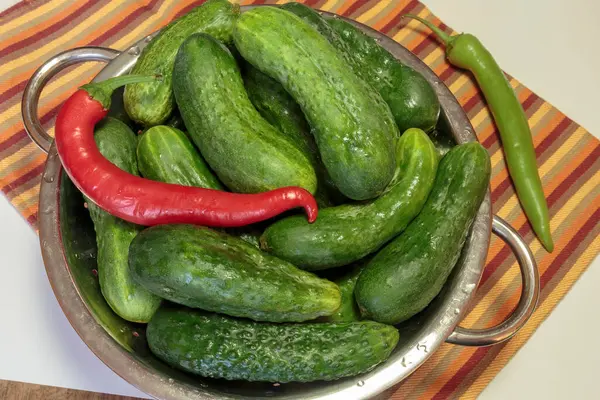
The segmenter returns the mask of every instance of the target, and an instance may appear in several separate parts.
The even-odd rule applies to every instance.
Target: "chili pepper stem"
[[[430,22],[416,15],[412,14],[406,14],[402,16],[404,17],[414,19],[422,23],[435,33],[437,37],[443,44],[447,46],[451,44],[454,38],[446,33],[436,26]]]
[[[86,91],[93,99],[97,101],[107,110],[110,109],[112,93],[118,88],[129,84],[140,83],[146,83],[156,81],[160,79],[160,76],[154,75],[150,76],[146,75],[126,75],[122,76],[110,78],[104,81],[91,83],[81,86],[81,89]]]

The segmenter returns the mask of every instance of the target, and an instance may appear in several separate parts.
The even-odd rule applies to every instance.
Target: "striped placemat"
[[[401,21],[400,15],[411,11],[436,22],[445,30],[450,31],[418,1],[406,0],[305,0],[306,4],[353,18],[383,32],[414,52],[443,79],[467,111],[480,140],[490,153],[493,167],[491,186],[494,212],[511,223],[530,245],[539,265],[542,288],[539,307],[527,325],[512,339],[504,344],[483,348],[467,348],[445,344],[416,372],[405,381],[388,392],[391,398],[445,398],[461,396],[472,399],[482,390],[532,334],[600,251],[600,142],[551,105],[511,77],[511,82],[526,111],[532,130],[545,192],[549,203],[555,251],[549,255],[535,238],[518,202],[506,170],[497,132],[478,90],[470,76],[452,67],[445,61],[443,49],[414,22]],[[28,138],[21,123],[20,100],[27,80],[39,65],[58,52],[79,46],[91,45],[125,49],[141,38],[202,2],[187,0],[147,0],[99,1],[36,0],[21,2],[0,15],[0,185],[3,192],[29,223],[37,230],[39,184],[45,156]],[[488,327],[505,319],[516,305],[520,294],[520,273],[507,245],[494,238],[491,244],[486,268],[472,309],[462,324],[468,327]],[[101,64],[83,64],[69,69],[51,82],[43,93],[40,108],[42,122],[51,133],[58,107],[76,87],[88,81],[101,68]],[[241,1],[241,4],[283,3],[287,1]]]

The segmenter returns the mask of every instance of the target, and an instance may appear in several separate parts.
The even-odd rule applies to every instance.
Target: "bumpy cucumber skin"
[[[150,128],[139,138],[137,148],[138,167],[142,176],[152,180],[188,186],[194,186],[219,190],[223,190],[223,186],[213,174],[209,167],[184,133],[178,129],[167,126],[158,125]]]
[[[347,322],[360,321],[362,317],[354,296],[354,290],[359,276],[365,265],[364,263],[357,263],[347,273],[332,281],[337,284],[340,290],[342,297],[340,308],[333,314],[322,319],[328,322]]]
[[[441,108],[438,98],[433,88],[421,74],[397,60],[394,56],[378,44],[375,40],[347,21],[337,18],[330,18],[326,20],[338,34],[340,39],[345,42],[355,61],[357,74],[379,92],[388,105],[395,119],[396,124],[401,132],[411,128],[419,128],[427,132],[433,130],[437,123]]]
[[[101,291],[105,299],[114,312],[122,318],[132,322],[147,323],[161,303],[161,299],[148,291],[132,279],[129,270],[128,263],[129,245],[142,228],[113,216],[103,210],[86,198],[87,207],[94,225],[98,250],[97,255],[98,275]],[[137,175],[138,169],[136,162],[136,137],[132,130],[124,123],[109,116],[95,127],[95,141],[101,153],[112,163],[124,171]]]
[[[488,152],[477,141],[453,147],[441,160],[435,183],[427,202],[419,215],[402,234],[378,252],[361,273],[355,289],[355,295],[362,315],[366,318],[389,324],[396,324],[406,320],[421,311],[438,295],[461,254],[462,248],[477,212],[488,188],[491,168]]]
[[[434,145],[425,133],[419,129],[410,129],[404,133],[398,142],[396,157],[398,164],[397,174],[385,193],[373,201],[356,204],[349,204],[323,209],[314,223],[309,224],[299,216],[291,216],[278,221],[266,229],[261,238],[261,248],[306,270],[317,270],[350,264],[377,250],[387,242],[404,230],[409,223],[416,217],[425,203],[433,185],[437,171],[438,159]]]
[[[136,122],[145,126],[151,126],[165,123],[173,111],[175,102],[172,91],[172,76],[174,61],[179,47],[187,37],[196,32],[205,32],[224,42],[231,42],[233,25],[235,20],[239,14],[239,5],[235,5],[226,0],[210,0],[169,24],[160,31],[143,50],[132,70],[131,74],[154,75],[162,75],[162,81],[153,83],[142,83],[127,85],[124,92],[124,103],[127,114]]]
[[[285,324],[261,323],[193,310],[161,308],[150,322],[147,329],[147,339],[150,349],[156,356],[175,368],[205,377],[252,381],[277,382],[307,382],[321,380],[327,381],[368,372],[387,359],[397,344],[400,335],[394,327],[370,321],[345,323]]]
[[[173,127],[159,125],[150,128],[139,138],[137,147],[138,165],[140,172],[145,178],[168,183],[200,187],[218,190],[224,190],[223,186],[215,176],[185,133]],[[224,229],[223,231],[239,237],[258,248],[260,236],[262,232],[256,225],[243,227]]]
[[[309,125],[304,116],[300,107],[278,82],[263,73],[248,63],[244,63],[244,82],[249,98],[261,116],[293,142],[307,157],[311,162],[316,173],[318,182],[315,197],[320,207],[327,207],[337,203],[341,203],[344,196],[338,191],[321,160],[315,140],[311,133]]]
[[[312,128],[322,160],[337,188],[346,196],[355,200],[364,200],[376,197],[382,193],[392,178],[395,168],[394,144],[399,135],[390,110],[379,94],[349,69],[347,64],[332,45],[308,24],[292,13],[273,7],[259,7],[243,13],[235,24],[233,36],[235,44],[243,57],[260,70],[281,83],[299,105]]]
[[[280,8],[292,12],[310,24],[324,36],[342,55],[357,75],[378,91],[390,108],[395,120],[396,124],[401,132],[411,128],[419,128],[429,133],[436,126],[441,110],[439,101],[432,87],[422,75],[399,61],[372,38],[350,23],[340,18],[323,17],[310,7],[300,3],[291,2],[284,5]]]
[[[332,314],[340,306],[341,296],[337,285],[308,272],[303,271],[284,261],[263,252],[240,238],[206,228],[192,225],[160,225],[143,230],[131,243],[129,262],[132,275],[150,291],[175,303],[234,316],[245,317],[259,321],[284,322],[298,322]]]
[[[315,194],[317,180],[314,169],[306,155],[261,116],[256,110],[248,98],[237,64],[228,49],[213,38],[205,34],[193,34],[182,44],[175,60],[173,87],[179,109],[189,134],[205,159],[223,183],[232,191],[246,193],[257,193],[288,186],[299,186]]]

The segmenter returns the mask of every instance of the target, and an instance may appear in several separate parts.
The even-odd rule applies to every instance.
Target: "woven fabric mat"
[[[386,393],[388,398],[475,398],[528,339],[594,259],[600,249],[600,142],[578,125],[515,79],[509,77],[527,114],[533,133],[538,162],[550,210],[555,249],[552,255],[546,252],[534,236],[518,202],[505,166],[497,132],[484,101],[470,75],[454,68],[445,61],[443,50],[432,37],[416,23],[401,20],[401,14],[411,12],[433,21],[448,32],[453,32],[419,2],[408,0],[382,1],[306,0],[306,4],[353,18],[386,34],[412,51],[432,68],[445,82],[466,110],[480,140],[491,155],[493,170],[491,185],[494,212],[512,224],[530,245],[539,265],[542,289],[538,308],[526,326],[513,338],[504,344],[483,348],[469,348],[445,344],[420,368],[406,380]],[[94,1],[41,0],[20,2],[0,15],[0,185],[4,194],[31,225],[37,230],[39,184],[46,157],[27,136],[22,125],[20,107],[22,92],[28,79],[37,67],[58,52],[80,46],[90,45],[124,49],[202,2],[186,0],[152,0]],[[517,303],[521,289],[519,269],[508,247],[493,237],[485,270],[473,304],[462,325],[480,328],[498,324],[509,315]],[[54,118],[62,101],[80,85],[89,81],[103,66],[96,62],[72,67],[50,82],[42,95],[39,114],[45,127],[52,135]],[[277,3],[273,1],[241,1],[245,4]]]

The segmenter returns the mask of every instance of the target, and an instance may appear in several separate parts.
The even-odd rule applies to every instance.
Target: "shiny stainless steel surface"
[[[494,327],[479,330],[463,328],[458,325],[446,341],[454,344],[468,346],[487,346],[502,342],[512,337],[521,329],[535,309],[539,295],[539,275],[535,259],[533,254],[516,230],[500,217],[494,215],[492,227],[493,232],[509,245],[516,257],[520,268],[522,281],[522,288],[520,300],[516,308],[508,318],[500,324]]]
[[[25,130],[31,138],[44,152],[48,153],[52,143],[52,139],[43,128],[37,116],[37,109],[40,96],[43,88],[48,81],[56,74],[69,66],[83,62],[90,61],[100,61],[108,63],[121,53],[119,51],[107,48],[95,47],[83,47],[65,51],[56,55],[37,69],[29,80],[24,91],[22,106],[22,114]]]
[[[267,384],[235,383],[192,377],[173,370],[156,361],[144,350],[118,335],[135,328],[106,317],[107,306],[96,304],[74,270],[66,249],[71,246],[64,229],[73,211],[65,206],[67,200],[66,179],[54,146],[51,145],[40,190],[40,240],[43,256],[49,279],[60,305],[74,328],[94,353],[120,376],[151,396],[167,399],[184,399],[282,398],[289,399],[362,399],[371,398],[404,379],[417,369],[444,341],[466,345],[488,345],[498,343],[511,337],[527,320],[534,309],[539,291],[539,280],[534,259],[526,245],[515,231],[498,218],[494,219],[494,231],[507,241],[517,255],[524,279],[522,298],[514,314],[497,327],[480,332],[457,327],[473,296],[483,270],[492,230],[491,204],[489,190],[482,204],[464,247],[462,255],[442,292],[424,312],[399,327],[401,334],[401,341],[389,359],[367,374],[332,382],[317,382],[309,384],[286,384],[275,387]],[[351,21],[376,39],[400,60],[422,73],[435,89],[442,105],[442,121],[448,126],[457,144],[477,140],[472,127],[465,113],[450,91],[428,67],[409,51],[391,39],[361,24]],[[27,92],[22,102],[29,120],[28,132],[44,150],[47,145],[47,134],[41,128],[35,112],[37,100],[42,87],[57,70],[55,58],[36,72],[37,85]],[[145,38],[116,57],[95,77],[96,81],[127,73],[149,40]],[[85,49],[74,49],[79,58],[70,60],[69,65],[89,58]],[[115,50],[105,49],[108,58]]]

